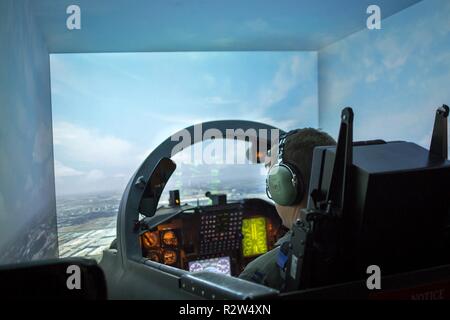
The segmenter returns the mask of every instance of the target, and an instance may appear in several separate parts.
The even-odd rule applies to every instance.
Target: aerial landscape
[[[81,256],[100,260],[104,249],[108,248],[116,236],[116,225],[117,215],[123,191],[104,191],[93,193],[62,195],[57,197],[57,214],[59,257]],[[264,186],[264,177],[261,173],[262,165],[196,165],[181,164],[169,181],[160,200],[160,206],[168,204],[168,190],[179,189],[182,203],[197,204],[208,204],[209,200],[205,195],[206,191],[210,191],[214,193],[226,193],[229,201],[240,200],[244,198],[266,198]]]

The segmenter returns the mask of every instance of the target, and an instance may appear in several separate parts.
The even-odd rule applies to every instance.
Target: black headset
[[[266,180],[266,193],[268,197],[278,204],[284,206],[292,206],[301,203],[304,197],[306,191],[302,174],[296,165],[290,162],[284,160],[284,149],[287,138],[300,130],[296,129],[281,135],[279,140],[278,151],[278,162],[270,168]]]

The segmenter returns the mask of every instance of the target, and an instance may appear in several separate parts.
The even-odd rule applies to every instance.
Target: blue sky
[[[320,51],[319,55],[320,127],[336,136],[339,126],[339,115],[343,107],[352,106],[355,112],[355,139],[361,140],[381,138],[387,140],[405,140],[429,147],[436,109],[444,104],[450,105],[450,0],[425,0],[382,21],[382,30],[365,30],[354,34]]]
[[[185,52],[181,53],[126,53],[104,54],[54,54],[50,56],[54,145],[57,194],[84,192],[123,187],[139,164],[150,151],[166,138],[182,128],[205,121],[225,119],[240,119],[264,122],[279,127],[284,130],[307,126],[318,127],[317,52]]]

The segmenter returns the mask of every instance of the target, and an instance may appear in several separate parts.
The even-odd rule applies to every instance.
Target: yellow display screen
[[[263,217],[258,217],[254,218],[243,219],[242,223],[242,227],[243,241],[242,239],[243,255],[244,257],[248,257],[257,255],[265,253],[268,251],[267,244],[266,223],[266,219]]]

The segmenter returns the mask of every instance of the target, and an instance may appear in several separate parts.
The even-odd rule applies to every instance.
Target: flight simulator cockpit
[[[121,281],[132,282],[137,294],[147,294],[156,289],[160,296],[185,298],[234,299],[258,299],[282,295],[286,298],[301,298],[322,288],[356,282],[353,286],[330,292],[325,296],[370,297],[365,281],[368,267],[376,265],[387,279],[383,284],[389,295],[403,282],[412,285],[410,272],[449,265],[450,229],[450,164],[447,159],[447,131],[448,106],[437,109],[430,151],[415,144],[401,141],[386,142],[381,140],[353,142],[353,112],[351,108],[343,109],[337,146],[316,147],[314,151],[307,206],[291,229],[291,236],[285,253],[284,284],[281,291],[236,278],[251,261],[279,245],[278,241],[288,230],[282,223],[272,202],[256,198],[228,200],[226,194],[206,193],[211,203],[191,205],[184,203],[179,190],[170,190],[168,206],[159,206],[159,200],[168,180],[177,167],[166,153],[176,142],[168,140],[153,152],[141,166],[130,181],[119,208],[117,253],[105,252],[102,264],[105,271],[112,270],[111,279],[117,271],[117,257],[122,259],[123,269],[129,271]],[[249,122],[219,122],[204,124],[206,130],[210,127],[240,127],[246,129],[266,125]],[[433,275],[449,271],[433,270]],[[413,278],[418,281],[423,276],[418,274]],[[120,284],[115,292],[120,297]],[[396,277],[390,283],[389,276]]]
[[[99,266],[83,265],[97,279],[101,279],[102,296],[107,291],[108,299],[279,299],[393,299],[418,299],[428,292],[438,290],[443,299],[450,286],[450,165],[448,159],[448,105],[437,109],[431,142],[429,150],[410,142],[377,140],[357,142],[353,141],[353,112],[351,108],[343,109],[337,145],[318,147],[314,149],[309,187],[307,193],[307,204],[291,227],[289,240],[281,248],[286,259],[282,269],[284,282],[281,289],[275,289],[237,277],[251,261],[273,249],[288,231],[283,225],[272,202],[258,198],[228,199],[226,194],[205,192],[210,201],[206,204],[189,204],[180,197],[180,190],[169,190],[169,204],[160,206],[160,199],[167,182],[176,168],[175,162],[170,159],[170,151],[178,142],[169,138],[151,153],[131,178],[121,200],[117,223],[117,239],[104,254]],[[218,121],[203,124],[203,131],[214,127],[223,132],[230,127],[247,129],[254,128],[265,130],[273,128],[264,124],[247,121]],[[373,292],[367,285],[367,273],[374,266],[382,271],[382,286]],[[15,280],[24,273],[14,270],[4,274],[4,279],[9,279],[11,289],[15,288]],[[27,284],[33,274],[20,280]],[[260,161],[259,150],[255,148],[256,160]],[[193,132],[195,127],[188,127],[187,132]]]
[[[273,205],[266,201],[259,199],[249,199],[228,203],[225,195],[211,195],[212,204],[204,206],[180,206],[176,204],[182,201],[175,196],[170,201],[172,209],[179,207],[177,214],[171,213],[161,214],[155,217],[143,220],[144,230],[140,237],[143,256],[153,261],[186,270],[191,272],[206,271],[216,272],[234,276],[239,275],[250,261],[273,248],[277,240],[285,234],[287,230],[282,224]],[[178,189],[170,193],[179,195]]]

